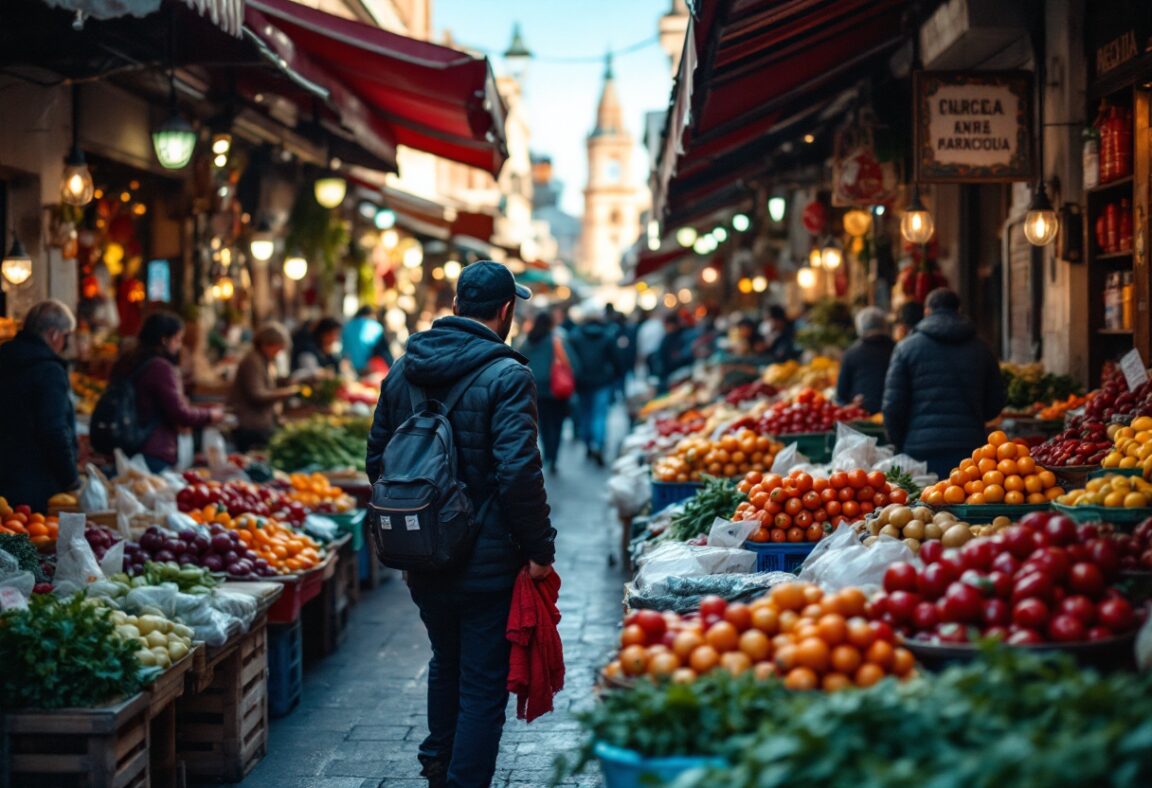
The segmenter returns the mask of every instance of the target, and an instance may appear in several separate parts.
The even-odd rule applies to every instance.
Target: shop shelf
[[[1131,249],[1121,251],[1108,253],[1097,254],[1094,259],[1098,262],[1121,262],[1132,259],[1133,253]]]
[[[756,572],[774,571],[794,572],[800,567],[819,542],[753,542],[749,541],[744,543],[744,549],[752,551],[756,554]]]
[[[1133,335],[1133,329],[1107,329],[1101,328],[1096,331],[1097,335],[1112,336],[1127,336],[1129,337]]]
[[[298,619],[295,623],[284,626],[268,626],[268,700],[270,717],[277,718],[288,716],[299,702],[302,693],[303,665],[302,630],[301,623]]]
[[[651,480],[652,502],[652,512],[658,512],[674,504],[688,499],[694,496],[698,490],[702,488],[704,484],[697,482],[663,482]]]
[[[1134,177],[1130,175],[1125,177],[1108,182],[1086,190],[1086,194],[1094,195],[1108,192],[1124,188],[1133,185]]]
[[[725,766],[726,760],[712,756],[689,756],[654,758],[646,758],[634,751],[621,748],[602,742],[597,742],[594,752],[600,763],[605,785],[609,788],[638,788],[649,785],[666,785],[672,783],[682,774],[692,769]]]

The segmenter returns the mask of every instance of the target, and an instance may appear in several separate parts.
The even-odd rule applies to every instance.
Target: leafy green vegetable
[[[9,610],[0,615],[0,688],[0,709],[47,709],[97,706],[138,691],[141,685],[140,665],[135,654],[140,645],[116,636],[109,617],[111,610],[78,594],[64,601],[49,595],[36,594],[32,597],[26,610]]]
[[[20,534],[0,534],[0,549],[12,555],[17,561],[21,570],[33,572],[37,583],[47,582],[48,578],[43,571],[40,555],[36,547],[31,542],[28,536]]]
[[[911,475],[899,466],[893,466],[886,474],[886,480],[890,483],[898,486],[907,492],[910,500],[914,499],[920,494],[921,489],[915,482]]]
[[[684,510],[674,517],[666,532],[667,538],[679,541],[685,541],[709,532],[716,517],[731,518],[738,505],[747,499],[745,495],[737,490],[737,485],[734,480],[703,476],[704,486],[698,490],[694,496],[685,503]]]
[[[365,461],[367,438],[372,422],[369,418],[342,419],[327,417],[317,417],[299,422],[286,425],[270,441],[270,463],[277,469],[288,471],[313,470],[334,470],[348,468],[362,468]]]
[[[888,679],[868,689],[832,693],[787,691],[777,682],[757,682],[746,675],[735,680],[719,671],[686,686],[640,684],[633,690],[608,693],[597,707],[579,717],[589,734],[581,765],[589,761],[593,742],[600,740],[654,757],[672,755],[722,755],[732,766],[718,772],[686,776],[676,788],[701,788],[719,785],[752,788],[798,785],[916,787],[924,786],[1077,785],[1143,786],[1152,784],[1152,675],[1119,673],[1104,676],[1077,666],[1069,657],[1031,654],[1019,649],[991,648],[979,660],[930,676],[901,683]]]

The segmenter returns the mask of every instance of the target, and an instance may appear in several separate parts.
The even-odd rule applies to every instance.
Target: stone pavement
[[[425,708],[428,648],[423,625],[399,577],[364,595],[352,612],[348,637],[337,652],[305,672],[302,702],[290,716],[272,723],[268,755],[241,785],[245,788],[418,788],[427,784],[420,776],[415,750],[426,733]],[[559,473],[546,479],[558,533],[557,568],[562,577],[560,629],[567,663],[566,688],[556,699],[556,712],[528,725],[515,719],[515,705],[510,703],[494,785],[540,788],[550,784],[555,756],[578,750],[580,734],[570,712],[591,704],[594,674],[615,642],[621,610],[623,574],[607,562],[618,546],[619,524],[604,500],[606,473],[585,462],[580,448],[566,444]],[[595,786],[601,784],[594,764],[588,773],[566,785]]]

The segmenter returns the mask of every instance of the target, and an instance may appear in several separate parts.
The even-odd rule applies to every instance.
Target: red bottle
[[[1130,109],[1124,109],[1117,112],[1116,137],[1116,147],[1117,159],[1115,176],[1117,179],[1124,178],[1132,174],[1133,144],[1132,115]]]
[[[1119,227],[1118,208],[1115,203],[1110,203],[1104,208],[1105,228],[1105,253],[1110,254],[1119,250]]]
[[[1132,213],[1131,205],[1128,199],[1125,198],[1120,201],[1118,223],[1118,251],[1131,251],[1133,238]]]
[[[1106,246],[1106,227],[1105,216],[1102,211],[1097,217],[1095,224],[1095,237],[1098,253],[1102,254],[1107,253]]]

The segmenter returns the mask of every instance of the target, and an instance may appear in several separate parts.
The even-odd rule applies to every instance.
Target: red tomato
[[[795,526],[788,529],[786,533],[787,537],[787,541],[795,543],[804,541],[804,529]]]
[[[890,594],[896,591],[918,592],[918,573],[916,568],[912,563],[900,561],[893,564],[887,568],[883,577],[883,585],[885,592]]]
[[[858,490],[864,488],[868,483],[868,476],[866,471],[859,469],[848,472],[848,482],[852,488]]]
[[[901,488],[891,490],[889,494],[889,499],[890,503],[901,505],[905,505],[908,501],[908,492]]]
[[[939,623],[939,615],[936,607],[932,602],[922,601],[914,609],[912,615],[912,625],[918,631],[929,631],[935,629]]]
[[[862,506],[852,499],[844,501],[842,505],[842,515],[850,521],[854,521],[859,516]]]
[[[1134,612],[1130,602],[1120,597],[1113,597],[1104,601],[1098,606],[1097,611],[1100,625],[1104,626],[1116,633],[1124,633],[1132,629],[1136,623]]]
[[[1068,578],[1069,585],[1074,592],[1094,598],[1101,596],[1106,586],[1104,575],[1100,568],[1090,563],[1077,563],[1071,567]]]
[[[944,550],[942,542],[938,540],[930,540],[922,543],[918,556],[926,566],[935,563],[940,560]]]
[[[700,617],[703,619],[711,617],[723,618],[728,608],[728,603],[724,598],[717,595],[708,595],[703,598],[700,603],[699,610]]]
[[[824,535],[823,525],[817,524],[813,524],[806,529],[805,536],[805,540],[809,542],[815,542],[820,540]]]
[[[840,489],[848,486],[848,474],[842,471],[838,471],[831,474],[829,478],[829,483],[833,488]]]
[[[1006,627],[1012,622],[1012,612],[1008,604],[1005,600],[997,598],[983,600],[981,619],[986,627],[995,626],[1002,627]]]
[[[667,624],[662,614],[654,610],[646,610],[637,611],[635,621],[640,628],[644,630],[646,637],[648,643],[657,643],[664,635],[667,628]]]
[[[822,502],[821,494],[814,491],[815,490],[810,490],[803,495],[801,499],[804,508],[810,511],[818,509]]]
[[[794,477],[794,482],[797,489],[801,492],[806,492],[812,489],[813,483],[813,479],[810,474],[801,472]]]
[[[947,567],[939,563],[930,563],[918,574],[917,590],[925,599],[934,600],[941,598],[953,580]],[[928,542],[921,547],[921,558],[925,548],[929,545],[939,543]]]
[[[1076,617],[1064,614],[1059,614],[1052,618],[1047,631],[1050,639],[1057,642],[1080,642],[1087,639],[1087,631],[1085,625]]]
[[[771,532],[771,542],[778,543],[787,541],[786,530],[778,527],[774,527]]]
[[[788,514],[782,513],[776,515],[773,521],[774,528],[780,530],[785,530],[792,526],[792,519]]]
[[[870,486],[879,490],[885,487],[888,482],[884,473],[879,471],[873,471],[867,474],[867,484]]]
[[[918,594],[903,590],[896,590],[889,593],[886,603],[886,611],[892,614],[896,621],[900,623],[912,623],[914,611],[922,601]]]
[[[849,486],[850,487],[844,487],[839,490],[838,499],[842,502],[854,501],[855,495],[855,490]]]
[[[800,498],[789,498],[784,506],[784,510],[786,514],[793,517],[803,510],[804,507]]]
[[[807,528],[812,525],[814,521],[812,512],[805,510],[797,514],[794,518],[794,524],[800,528]]]
[[[1010,645],[1038,645],[1044,643],[1044,639],[1037,631],[1026,628],[1019,628],[1012,632],[1007,641]]]
[[[870,501],[876,494],[876,490],[868,484],[856,490],[856,499],[859,501]]]
[[[980,620],[983,610],[983,598],[979,591],[969,585],[959,582],[955,582],[950,585],[943,598],[938,603],[941,619],[948,622],[963,623],[973,623]]]
[[[1088,597],[1081,595],[1073,595],[1062,600],[1058,608],[1059,614],[1070,615],[1078,619],[1086,627],[1090,627],[1094,624],[1096,617],[1096,606]]]
[[[1012,620],[1014,625],[1020,628],[1042,631],[1046,628],[1049,618],[1049,609],[1043,601],[1033,598],[1026,598],[1016,603],[1012,611]]]
[[[824,504],[824,509],[828,515],[828,516],[833,517],[840,515],[842,510],[842,505],[840,501],[836,500],[835,501],[831,501]]]

